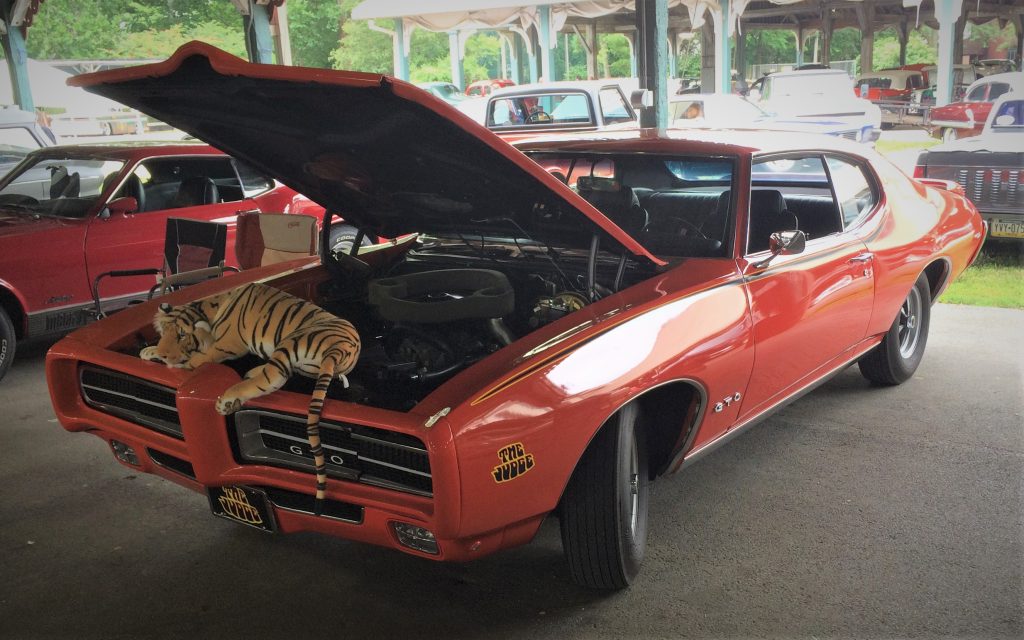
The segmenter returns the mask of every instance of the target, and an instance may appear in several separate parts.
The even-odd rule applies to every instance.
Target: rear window
[[[488,127],[497,129],[509,127],[548,127],[574,125],[595,125],[594,111],[589,96],[581,91],[572,93],[544,94],[495,98],[489,103],[486,122]]]

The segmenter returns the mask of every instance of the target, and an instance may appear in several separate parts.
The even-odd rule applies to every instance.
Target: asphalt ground
[[[274,537],[211,516],[206,497],[119,465],[99,438],[66,432],[55,422],[44,382],[44,344],[24,349],[0,388],[0,638],[619,638],[764,637],[804,638],[890,637],[1019,638],[1024,634],[1024,523],[1022,519],[1022,352],[1024,311],[937,305],[925,358],[915,378],[897,388],[872,388],[854,367],[681,473],[654,483],[648,554],[642,573],[631,589],[610,595],[588,591],[571,584],[562,556],[556,519],[550,518],[532,544],[465,565],[443,565],[384,549],[308,534]]]

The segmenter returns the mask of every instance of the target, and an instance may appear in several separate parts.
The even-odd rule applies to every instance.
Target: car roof
[[[635,129],[533,137],[518,142],[514,145],[522,151],[559,151],[613,153],[662,153],[703,155],[750,156],[781,152],[808,150],[837,151],[848,154],[863,155],[864,145],[833,136],[787,132],[717,128],[687,129],[669,129],[663,132],[653,129]]]
[[[623,79],[613,78],[608,79],[567,81],[562,81],[551,83],[535,83],[516,85],[497,89],[491,93],[491,97],[513,96],[523,94],[559,93],[569,90],[593,91],[610,86],[620,86]]]
[[[859,78],[904,78],[915,75],[922,75],[921,71],[917,70],[903,69],[888,69],[878,71],[863,73],[857,76]]]
[[[803,69],[801,70],[783,71],[771,73],[766,77],[775,78],[798,77],[807,77],[817,75],[850,75],[842,69]]]
[[[28,125],[36,122],[36,117],[33,113],[15,108],[4,108],[0,110],[0,126],[5,125]]]
[[[1002,82],[1011,85],[1013,89],[1019,91],[1024,90],[1024,72],[1004,72],[985,76],[974,81],[968,89],[968,92],[972,90],[977,86],[997,82]]]

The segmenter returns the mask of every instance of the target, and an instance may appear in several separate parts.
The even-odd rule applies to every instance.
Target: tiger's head
[[[210,323],[197,304],[174,306],[164,303],[159,308],[154,318],[154,327],[160,337],[157,345],[145,348],[139,354],[141,359],[162,362],[171,367],[184,367],[194,353],[207,351],[213,343],[213,338]]]

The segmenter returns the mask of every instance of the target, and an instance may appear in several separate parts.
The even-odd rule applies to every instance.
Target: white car
[[[733,94],[682,94],[669,97],[669,121],[672,128],[716,128],[751,129],[825,134],[866,143],[873,143],[877,137],[875,128],[868,124],[862,124],[859,128],[842,118],[821,117],[817,118],[780,116],[766,111],[741,96]]]
[[[781,117],[801,119],[819,119],[824,118],[843,122],[853,129],[862,130],[869,126],[873,131],[872,135],[875,139],[880,131],[882,115],[879,107],[868,100],[859,98],[854,93],[853,80],[845,71],[834,69],[808,69],[798,71],[778,72],[766,76],[759,82],[760,88],[757,93],[755,103],[763,109]]]

